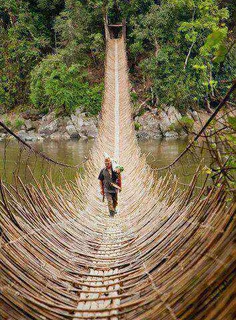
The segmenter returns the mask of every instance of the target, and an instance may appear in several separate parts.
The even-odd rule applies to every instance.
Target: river
[[[20,151],[18,143],[14,141],[9,141],[5,149],[5,144],[2,140],[0,143],[0,173],[4,180],[12,181],[13,173],[20,176],[25,181],[30,181],[31,177],[29,173],[25,168],[25,163],[29,164],[33,171],[36,178],[40,178],[43,174],[47,172],[48,168],[45,164],[33,155],[28,153],[28,151]],[[56,141],[46,141],[31,144],[38,150],[41,151],[58,161],[73,165],[81,164],[88,156],[94,141],[90,140],[85,141],[81,140],[77,141],[75,140],[55,142]],[[146,154],[147,158],[147,162],[153,169],[165,166],[174,160],[177,156],[187,145],[187,139],[168,140],[162,139],[158,140],[139,141],[139,145],[142,153]],[[185,157],[182,162],[175,171],[175,174],[180,177],[181,182],[185,183],[189,183],[190,179],[196,168],[196,163]],[[53,168],[52,173],[52,179],[57,184],[61,183],[61,171],[59,167],[51,166]],[[69,169],[63,170],[63,176],[68,180],[73,179],[75,172]]]

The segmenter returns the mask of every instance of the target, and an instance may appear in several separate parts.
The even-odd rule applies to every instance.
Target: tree
[[[161,1],[161,5],[152,4],[144,15],[143,13],[131,17],[130,22],[132,27],[131,40],[129,47],[132,59],[135,59],[135,64],[141,66],[142,78],[146,82],[151,79],[151,90],[154,95],[158,97],[161,104],[171,104],[181,109],[186,109],[190,107],[201,106],[209,107],[211,103],[218,99],[216,92],[219,90],[219,81],[224,77],[232,76],[235,72],[235,67],[233,61],[233,56],[227,55],[226,42],[230,34],[228,30],[227,23],[229,19],[229,12],[227,8],[221,8],[215,0],[206,1],[202,0],[177,1],[173,0]]]
[[[91,114],[97,114],[100,109],[102,97],[103,84],[99,84],[91,85],[87,80],[87,74],[84,70],[83,66],[79,64],[74,64],[67,66],[59,55],[52,55],[43,60],[32,72],[31,90],[31,94],[30,96],[33,103],[37,108],[44,109],[46,108],[51,109],[55,109],[58,113],[62,112],[69,115],[74,110],[79,107]]]
[[[48,32],[43,22],[44,20],[42,14],[30,11],[28,2],[20,0],[9,0],[11,1],[1,0],[0,5],[1,16],[0,31],[1,42],[0,47],[0,101],[5,109],[9,109],[19,105],[27,104],[29,89],[29,75],[33,66],[35,66],[42,56],[42,52],[49,46],[50,41],[48,37]]]

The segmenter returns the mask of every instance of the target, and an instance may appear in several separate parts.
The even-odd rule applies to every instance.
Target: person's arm
[[[100,187],[101,191],[100,191],[103,196],[104,194],[104,185],[102,180],[98,181],[100,182]]]
[[[103,196],[104,194],[104,182],[103,184],[104,177],[102,169],[98,177],[101,191],[100,192]]]

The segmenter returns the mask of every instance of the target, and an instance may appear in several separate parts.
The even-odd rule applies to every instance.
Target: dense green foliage
[[[161,5],[153,4],[153,1],[140,1],[136,0],[136,12],[128,17],[130,29],[129,44],[130,53],[135,65],[134,74],[138,73],[144,83],[149,83],[149,96],[154,95],[157,99],[152,99],[153,103],[158,100],[162,104],[172,104],[181,110],[194,106],[208,107],[215,104],[226,89],[220,80],[231,80],[236,76],[235,49],[232,29],[233,14],[233,5],[230,1],[221,3],[215,0],[161,0]],[[140,2],[147,3],[148,11],[140,10]],[[140,76],[140,67],[142,76]]]
[[[91,114],[97,114],[101,101],[103,83],[91,86],[87,80],[88,75],[79,64],[72,64],[68,66],[64,63],[59,55],[52,55],[43,60],[32,72],[31,87],[31,99],[34,105],[39,108],[42,109],[52,106],[59,112],[64,110],[64,113],[69,113],[78,107],[82,107]]]
[[[103,16],[105,7],[110,22],[120,21],[124,17],[127,21],[128,31],[127,44],[134,88],[141,87],[141,95],[150,101],[153,106],[164,104],[173,105],[182,110],[196,106],[205,107],[214,106],[230,84],[220,81],[235,78],[235,40],[233,36],[235,9],[233,1],[207,0],[166,0],[160,1],[142,0],[64,0],[0,0],[0,100],[1,110],[35,108],[39,110],[52,109],[68,113],[79,107],[90,113],[95,114],[100,110],[103,86],[104,39]]]
[[[39,0],[30,1],[16,0],[0,0],[1,19],[0,32],[1,41],[0,50],[0,65],[1,69],[0,98],[1,109],[9,110],[15,107],[22,108],[30,106],[42,109],[56,109],[68,113],[81,106],[89,113],[96,114],[100,109],[102,97],[103,79],[102,81],[104,52],[103,25],[102,3],[91,1],[86,2],[70,0],[66,1],[58,0],[51,1]]]
[[[36,14],[34,11],[30,10],[30,4],[25,1],[14,1],[16,0],[7,1],[1,0],[0,3],[1,15],[0,36],[1,40],[0,51],[0,102],[4,107],[9,108],[22,104],[26,101],[29,91],[29,74],[33,66],[39,61],[43,51],[50,45],[49,35],[48,31],[45,27],[43,15],[40,12]]]

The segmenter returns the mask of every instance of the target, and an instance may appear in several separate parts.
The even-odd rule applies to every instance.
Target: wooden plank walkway
[[[81,290],[88,291],[87,293],[81,293],[79,299],[85,299],[89,301],[80,301],[77,308],[78,311],[75,314],[75,319],[83,319],[87,317],[94,319],[98,318],[104,320],[110,319],[113,320],[118,320],[117,314],[119,313],[117,309],[109,311],[107,310],[114,308],[118,308],[120,304],[119,291],[120,291],[119,274],[119,268],[110,268],[106,268],[101,269],[91,268],[89,271],[89,275],[86,279]],[[101,261],[104,259],[116,259],[116,257],[120,255],[120,241],[122,240],[120,237],[120,226],[115,222],[113,222],[108,224],[103,235],[102,242],[111,244],[105,245],[101,244],[100,248],[96,254],[96,258]],[[92,262],[97,265],[97,260]],[[99,289],[100,293],[95,292]],[[89,283],[89,287],[85,286]],[[116,235],[117,232],[118,238]]]

